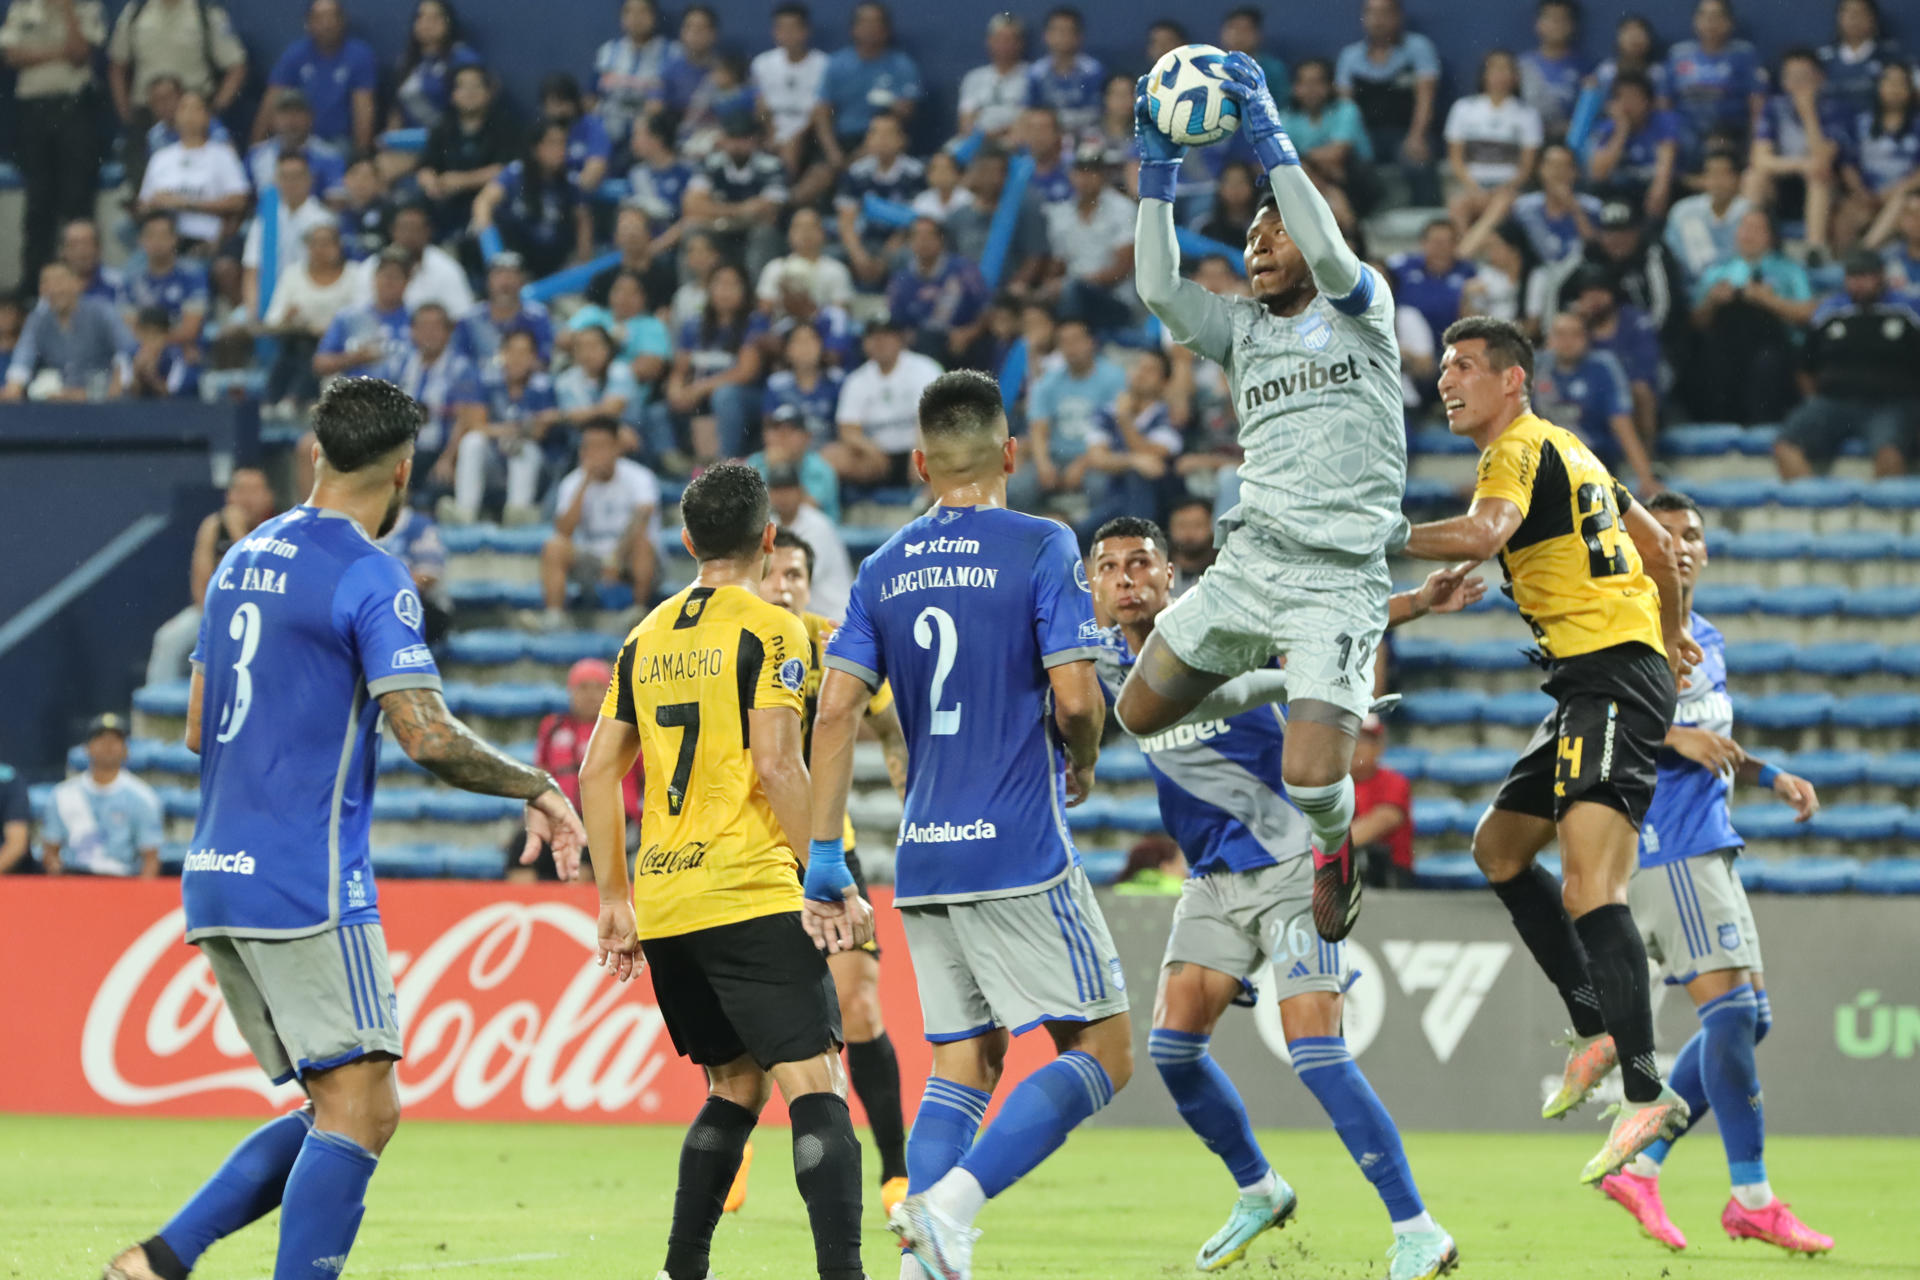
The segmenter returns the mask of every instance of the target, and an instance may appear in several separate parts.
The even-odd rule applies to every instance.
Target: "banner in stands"
[[[705,1096],[702,1073],[674,1054],[645,979],[619,987],[594,962],[595,899],[588,887],[393,881],[380,891],[408,1052],[400,1074],[406,1111],[415,1117],[686,1123]],[[297,1088],[270,1086],[228,1019],[205,961],[183,941],[177,882],[0,879],[0,964],[11,979],[0,992],[0,1018],[27,1042],[0,1067],[0,1111],[245,1116],[294,1101]],[[1560,1062],[1551,1041],[1565,1017],[1490,894],[1371,894],[1352,946],[1360,976],[1351,992],[1345,1032],[1368,1076],[1405,1128],[1528,1130]],[[1756,902],[1776,1023],[1760,1054],[1771,1129],[1778,1132],[1920,1132],[1920,1112],[1882,1105],[1912,1089],[1920,1072],[1920,985],[1905,905],[1896,899],[1758,898]],[[1109,896],[1103,900],[1134,998],[1138,1072],[1100,1122],[1177,1126],[1178,1116],[1147,1064],[1145,1035],[1172,899]],[[1214,1054],[1233,1076],[1259,1125],[1319,1127],[1324,1117],[1288,1068],[1278,1012],[1268,992],[1255,1010],[1230,1010],[1214,1037]],[[929,1065],[904,940],[879,889],[883,997],[912,1109]],[[1656,988],[1662,1051],[1670,1055],[1697,1026],[1684,991]],[[1015,1080],[1051,1055],[1043,1033],[1016,1044],[1007,1072]]]

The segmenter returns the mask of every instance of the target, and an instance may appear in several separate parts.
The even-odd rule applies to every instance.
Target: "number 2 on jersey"
[[[253,681],[249,666],[258,649],[261,629],[261,617],[257,603],[247,602],[237,608],[228,627],[229,637],[240,642],[240,652],[232,667],[235,683],[232,701],[223,709],[217,741],[224,744],[233,740],[240,731],[248,716],[253,698]]]
[[[922,610],[915,621],[913,634],[916,644],[923,649],[937,648],[934,674],[930,685],[929,706],[931,713],[930,734],[934,736],[954,735],[959,732],[961,720],[961,705],[957,701],[951,709],[940,710],[946,683],[955,661],[958,647],[957,630],[952,616],[941,608],[930,606]]]
[[[1616,509],[1611,496],[1603,486],[1597,483],[1585,483],[1578,488],[1576,497],[1581,517],[1579,532],[1589,551],[1589,572],[1593,579],[1628,574],[1630,566],[1619,542],[1622,535]]]

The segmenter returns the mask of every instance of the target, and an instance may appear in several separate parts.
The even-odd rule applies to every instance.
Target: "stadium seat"
[[[1130,783],[1150,781],[1152,776],[1145,756],[1133,742],[1121,740],[1103,748],[1099,756],[1098,775],[1102,783]]]
[[[549,712],[566,710],[568,700],[566,690],[559,686],[503,683],[473,687],[465,698],[465,707],[474,715],[501,718],[537,717]]]
[[[1768,866],[1765,876],[1766,888],[1772,892],[1794,894],[1830,894],[1844,892],[1852,886],[1859,860],[1847,857],[1825,856],[1784,859]]]
[[[1808,674],[1836,678],[1849,678],[1870,674],[1880,669],[1883,651],[1881,646],[1871,642],[1858,641],[1808,646],[1795,651],[1793,661],[1794,669]]]
[[[1798,821],[1796,812],[1791,805],[1775,802],[1736,805],[1731,812],[1732,823],[1736,831],[1748,841],[1785,841],[1801,839],[1808,832]]]
[[[1414,798],[1412,816],[1416,835],[1424,839],[1442,836],[1459,829],[1466,820],[1467,806],[1459,800],[1447,797],[1421,795]]]
[[[1460,503],[1459,485],[1452,482],[1409,475],[1404,493],[1403,506],[1419,508],[1443,506]]]
[[[448,597],[456,611],[486,609],[500,606],[503,602],[506,583],[489,579],[468,579],[451,582],[448,587]]]
[[[482,846],[461,846],[450,845],[432,847],[430,851],[443,867],[439,874],[455,879],[490,880],[503,878],[506,867],[506,854],[504,850]]]
[[[1413,870],[1414,880],[1417,887],[1429,889],[1482,889],[1488,883],[1469,852],[1416,856]]]
[[[1883,694],[1857,695],[1836,701],[1832,713],[1832,721],[1836,728],[1870,731],[1912,727],[1920,725],[1920,694],[1910,693]]]
[[[425,787],[397,787],[376,787],[374,794],[372,812],[373,818],[378,821],[417,821],[422,817],[424,800],[429,791]]]
[[[1723,557],[1734,560],[1789,561],[1804,559],[1810,552],[1814,539],[1806,531],[1780,529],[1724,533],[1709,537],[1709,553],[1714,558]]]
[[[1418,690],[1407,694],[1399,706],[1399,716],[1410,725],[1470,725],[1478,722],[1488,698],[1477,691],[1468,689]]]
[[[1835,701],[1831,694],[1819,692],[1768,695],[1756,698],[1734,698],[1735,719],[1759,728],[1789,730],[1816,728],[1825,724],[1832,714]]]
[[[526,656],[529,640],[527,633],[509,629],[478,629],[452,632],[445,640],[446,662],[485,665],[505,665]]]
[[[1766,873],[1773,860],[1755,857],[1750,854],[1736,857],[1734,866],[1744,889],[1750,893],[1764,891],[1766,884]]]
[[[1861,487],[1857,500],[1869,508],[1906,511],[1920,508],[1920,477],[1906,476],[1876,480]]]
[[[378,766],[380,774],[408,773],[423,774],[426,772],[409,758],[399,743],[389,736],[383,736],[380,743]],[[449,707],[457,711],[449,700]]]
[[[1866,781],[1873,756],[1870,752],[1855,750],[1823,750],[1799,752],[1779,763],[1781,767],[1803,778],[1820,790],[1858,785]]]
[[[1444,786],[1459,788],[1483,787],[1502,781],[1516,760],[1515,752],[1488,748],[1437,753],[1425,763],[1424,780]]]
[[[1866,804],[1862,805],[1837,805],[1823,808],[1805,824],[1813,838],[1838,841],[1845,846],[1859,842],[1892,840],[1900,835],[1902,824],[1910,815],[1906,806],[1889,804]]]
[[[1553,711],[1555,704],[1552,698],[1540,690],[1523,690],[1494,695],[1486,699],[1481,712],[1481,719],[1483,723],[1531,729]]]
[[[376,876],[399,878],[431,878],[444,875],[445,867],[438,846],[414,844],[399,844],[387,845],[376,843],[372,850],[372,861]]]
[[[189,700],[190,682],[183,679],[156,685],[147,685],[133,691],[132,698],[133,709],[148,715],[172,717],[183,717],[186,713]]]
[[[588,658],[611,662],[621,647],[621,638],[597,631],[564,631],[534,636],[527,645],[527,656],[536,662],[554,666],[568,666],[577,661]]]
[[[164,815],[170,818],[197,818],[199,800],[199,789],[173,786],[154,788],[162,804]]]
[[[1920,615],[1920,586],[1888,586],[1858,590],[1847,596],[1844,603],[1844,612],[1851,617],[1886,619],[1909,619]]]
[[[1864,861],[1855,870],[1852,886],[1857,892],[1887,895],[1905,895],[1920,894],[1920,857],[1884,857]]]
[[[29,786],[28,793],[30,810],[35,824],[44,823],[51,801],[52,793],[56,784],[52,783],[42,783]]]
[[[1750,457],[1771,458],[1779,433],[1779,426],[1772,424],[1764,424],[1744,428],[1741,436],[1736,443],[1738,452],[1743,456]]]
[[[1454,646],[1453,666],[1466,671],[1487,672],[1523,670],[1533,665],[1527,650],[1511,640],[1493,640]]]
[[[1683,458],[1720,457],[1737,451],[1741,439],[1746,433],[1746,429],[1736,423],[1703,423],[1668,428],[1659,437],[1660,451],[1668,457]]]
[[[1106,825],[1114,829],[1143,834],[1164,831],[1157,798],[1152,795],[1110,797],[1106,817]]]
[[[867,556],[878,550],[895,532],[890,528],[865,525],[843,525],[840,530],[843,542],[856,565]]]
[[[1443,427],[1426,427],[1413,432],[1409,439],[1409,454],[1425,456],[1472,455],[1478,451],[1472,441]]]
[[[439,533],[445,551],[451,556],[475,554],[489,549],[492,526],[485,524],[439,525]]]
[[[1761,592],[1746,584],[1709,582],[1699,584],[1694,591],[1694,609],[1709,618],[1725,614],[1742,614],[1752,612],[1756,607]]]
[[[1380,762],[1381,767],[1400,773],[1410,781],[1417,781],[1423,779],[1430,760],[1444,753],[1432,753],[1419,747],[1403,746],[1392,746],[1383,751]]]
[[[1829,476],[1804,479],[1778,485],[1772,499],[1776,504],[1786,508],[1809,509],[1837,509],[1851,507],[1860,502],[1864,486],[1856,481],[1842,477]]]
[[[425,790],[421,798],[420,812],[423,818],[434,821],[461,823],[481,823],[519,816],[523,809],[523,802],[509,797],[483,795],[445,788]]]
[[[1884,650],[1882,660],[1883,669],[1891,674],[1909,678],[1920,679],[1920,643],[1911,643],[1891,646]]]
[[[1725,650],[1726,667],[1730,677],[1753,677],[1781,674],[1792,668],[1798,649],[1790,643],[1778,641],[1729,643]]]
[[[491,549],[499,554],[537,556],[555,532],[550,525],[529,525],[512,527],[493,527],[489,542]]]
[[[1759,612],[1767,615],[1800,618],[1823,618],[1839,612],[1848,599],[1848,594],[1844,588],[1831,584],[1809,583],[1797,586],[1781,587],[1760,593],[1756,603]]]
[[[1896,751],[1877,754],[1868,753],[1864,779],[1870,784],[1905,790],[1920,790],[1920,751]],[[1920,832],[1916,832],[1916,838],[1920,838]]]
[[[1697,484],[1688,490],[1689,494],[1701,508],[1711,510],[1751,510],[1768,505],[1784,486],[1775,481],[1763,479],[1728,479]]]
[[[1454,665],[1459,646],[1444,637],[1431,634],[1409,634],[1393,640],[1392,651],[1395,662],[1406,672],[1447,669]]]
[[[1847,530],[1820,535],[1810,540],[1809,552],[1815,559],[1842,562],[1855,562],[1875,560],[1892,557],[1898,552],[1899,543],[1898,536],[1883,530]]]
[[[1112,885],[1124,871],[1129,854],[1125,850],[1097,848],[1081,850],[1081,860],[1089,881],[1096,886]]]

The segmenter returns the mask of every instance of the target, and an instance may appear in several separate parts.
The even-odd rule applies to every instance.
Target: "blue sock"
[[[364,1212],[364,1194],[378,1163],[377,1157],[343,1134],[314,1129],[306,1137],[286,1183],[274,1280],[336,1280],[344,1268]]]
[[[1251,1186],[1266,1175],[1270,1166],[1255,1139],[1245,1107],[1231,1080],[1208,1052],[1210,1036],[1165,1029],[1153,1029],[1149,1037],[1149,1053],[1181,1116],[1207,1147],[1222,1159],[1239,1187]]]
[[[1701,1069],[1707,1095],[1715,1110],[1733,1185],[1742,1186],[1767,1182],[1763,1158],[1764,1114],[1754,1053],[1757,1017],[1756,1004],[1751,986],[1744,984],[1699,1007],[1705,1043]]]
[[[1689,1105],[1689,1118],[1672,1139],[1658,1139],[1641,1153],[1656,1165],[1663,1163],[1675,1141],[1682,1137],[1709,1112],[1710,1106],[1702,1074],[1702,1060],[1706,1042],[1705,1032],[1701,1031],[1694,1034],[1681,1049],[1668,1073],[1667,1082]]]
[[[232,1234],[278,1207],[292,1168],[312,1123],[312,1114],[303,1108],[279,1117],[251,1133],[229,1155],[218,1170],[158,1233],[184,1268],[190,1270],[213,1242]]]
[[[906,1151],[910,1195],[925,1192],[958,1163],[971,1146],[992,1096],[987,1092],[937,1077],[929,1077],[907,1142]]]
[[[1343,1037],[1305,1037],[1291,1041],[1288,1047],[1296,1073],[1326,1111],[1356,1164],[1379,1193],[1394,1223],[1417,1217],[1425,1212],[1393,1120],[1354,1061]]]
[[[1010,1094],[996,1121],[960,1160],[959,1166],[974,1177],[989,1200],[998,1195],[1060,1147],[1072,1129],[1106,1105],[1114,1094],[1112,1082],[1103,1066],[1093,1056],[1078,1050],[1064,1053],[1022,1081]]]
[[[1764,988],[1755,992],[1756,1020],[1755,1041],[1756,1045],[1764,1041],[1771,1028],[1773,1020],[1769,994]]]

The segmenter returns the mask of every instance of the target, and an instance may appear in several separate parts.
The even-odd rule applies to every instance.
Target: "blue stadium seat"
[[[503,602],[506,584],[500,581],[485,579],[468,579],[449,583],[448,590],[449,599],[456,610],[495,608]]]
[[[1857,695],[1840,700],[1833,706],[1832,719],[1833,726],[1861,730],[1879,730],[1920,726],[1920,694],[1906,693]]]
[[[398,742],[389,736],[383,736],[380,745],[378,767],[380,774],[384,775],[400,773],[424,774],[424,770],[410,759]],[[449,698],[449,707],[458,712]]]
[[[1160,832],[1164,830],[1157,799],[1151,795],[1140,796],[1110,797],[1105,825],[1114,829],[1140,833]]]
[[[1720,457],[1737,451],[1746,429],[1735,423],[1703,423],[1669,428],[1661,433],[1659,440],[1660,451],[1670,457],[1696,458],[1701,457]]]
[[[895,507],[907,507],[915,505],[919,501],[920,489],[916,486],[897,486],[893,487],[879,487],[866,490],[864,494],[866,500],[882,506]]]
[[[1788,671],[1793,664],[1797,651],[1795,645],[1779,641],[1731,643],[1726,646],[1725,657],[1728,674],[1734,677],[1775,675]]]
[[[508,629],[476,629],[452,632],[445,641],[446,661],[451,662],[494,665],[511,663],[526,656],[530,637],[524,632]]]
[[[1742,614],[1751,612],[1756,608],[1761,593],[1755,588],[1746,584],[1709,582],[1699,584],[1694,590],[1694,609],[1709,617],[1725,614]]]
[[[1411,725],[1462,725],[1477,723],[1487,699],[1486,695],[1470,689],[1417,690],[1407,694],[1399,707],[1399,715]]]
[[[1115,882],[1124,870],[1128,856],[1126,850],[1108,849],[1081,849],[1082,863],[1089,880],[1096,886],[1107,886]]]
[[[1131,783],[1148,781],[1153,778],[1145,756],[1133,742],[1123,740],[1115,742],[1101,751],[1098,764],[1098,777],[1102,783],[1115,782]]]
[[[148,769],[158,772],[186,774],[198,774],[200,767],[200,755],[186,746],[183,741],[150,742],[145,764],[135,767]]]
[[[550,525],[528,525],[513,527],[495,527],[490,531],[489,548],[500,554],[537,556],[554,533]]]
[[[1103,828],[1109,825],[1108,820],[1112,797],[1097,791],[1079,805],[1066,811],[1066,816],[1070,830],[1077,833]]]
[[[474,554],[488,549],[490,542],[491,526],[483,524],[465,525],[440,525],[439,531],[443,546],[449,555]]]
[[[840,529],[843,542],[853,560],[857,563],[880,548],[895,533],[891,528],[863,525],[843,525]]]
[[[1875,618],[1911,618],[1920,615],[1920,586],[1907,585],[1868,588],[1853,592],[1845,601],[1844,611],[1849,616]]]
[[[396,878],[435,878],[444,874],[444,861],[439,855],[439,846],[410,844],[387,845],[377,844],[370,851],[376,876]]]
[[[1815,814],[1806,825],[1814,838],[1835,840],[1844,843],[1862,841],[1884,841],[1896,838],[1909,814],[1906,806],[1894,804],[1853,804],[1827,807]]]
[[[1888,647],[1883,653],[1882,664],[1884,670],[1892,674],[1910,678],[1920,679],[1920,643],[1911,643]]]
[[[1687,492],[1704,509],[1727,510],[1749,509],[1767,505],[1784,486],[1774,481],[1765,479],[1731,479],[1707,482],[1691,487]]]
[[[460,823],[478,823],[516,816],[523,810],[523,803],[510,797],[488,796],[445,788],[425,790],[421,798],[421,816],[427,820]]]
[[[1760,593],[1757,603],[1758,610],[1763,614],[1801,618],[1825,617],[1839,612],[1848,599],[1848,593],[1843,587],[1822,583],[1809,583],[1796,586],[1774,588]]]
[[[1473,442],[1442,427],[1426,427],[1413,432],[1409,439],[1409,450],[1411,454],[1432,456],[1469,455],[1477,452]]]
[[[1445,637],[1430,634],[1412,634],[1393,638],[1392,651],[1395,662],[1407,672],[1451,668],[1454,664],[1459,647]]]
[[[1466,820],[1467,806],[1457,799],[1424,795],[1414,797],[1412,817],[1416,834],[1424,838],[1432,838],[1457,830]]]
[[[433,847],[432,851],[442,866],[441,875],[454,879],[491,880],[503,878],[506,867],[506,856],[503,850],[481,846],[476,847],[451,845]]]
[[[1487,697],[1480,717],[1484,723],[1523,728],[1534,727],[1553,710],[1555,704],[1552,698],[1540,690],[1520,690]]]
[[[1431,854],[1416,857],[1413,870],[1416,886],[1429,889],[1482,889],[1488,883],[1469,853]]]
[[[1856,868],[1852,886],[1857,892],[1887,895],[1905,895],[1920,894],[1920,857],[1885,857],[1864,861]]]
[[[565,710],[568,701],[566,690],[559,686],[503,683],[474,687],[465,699],[466,707],[475,715],[505,718],[535,717],[549,712]]]
[[[69,749],[66,759],[66,768],[69,773],[76,773],[86,770],[89,766],[89,759],[85,745],[76,745]],[[127,767],[139,772],[141,767],[133,764],[131,745],[129,742],[129,755]]]
[[[1770,695],[1754,698],[1734,697],[1736,719],[1760,729],[1803,729],[1817,727],[1826,723],[1833,711],[1835,701],[1832,695],[1822,692],[1805,692]]]
[[[177,875],[182,871],[185,858],[190,849],[189,842],[166,841],[159,846],[159,858],[162,874]]]
[[[1816,559],[1843,562],[1858,562],[1882,559],[1897,555],[1900,540],[1892,533],[1880,530],[1853,530],[1824,534],[1811,540],[1810,552]]]
[[[1459,484],[1425,477],[1410,476],[1407,481],[1402,506],[1423,507],[1441,506],[1459,503]]]
[[[566,631],[540,635],[532,638],[527,645],[527,656],[539,663],[557,666],[568,666],[582,659],[592,658],[610,662],[618,653],[621,643],[621,637],[596,631]]]
[[[1423,778],[1431,758],[1441,753],[1431,753],[1419,747],[1401,746],[1392,746],[1383,751],[1380,762],[1382,767],[1400,773],[1411,781],[1417,781]]]
[[[1527,651],[1512,640],[1493,640],[1455,646],[1452,665],[1463,670],[1481,672],[1524,670],[1533,665]]]
[[[1801,672],[1835,678],[1854,677],[1870,674],[1880,669],[1883,651],[1881,646],[1870,642],[1859,641],[1814,645],[1799,649],[1794,656],[1794,668]]]
[[[1758,530],[1742,533],[1725,533],[1709,537],[1709,551],[1712,556],[1743,560],[1778,561],[1802,559],[1808,555],[1813,540],[1810,534],[1799,530]]]
[[[1848,507],[1860,502],[1864,486],[1855,480],[1830,476],[1809,478],[1779,485],[1772,501],[1784,507],[1806,509],[1831,509]]]
[[[197,787],[192,788],[172,786],[155,788],[166,817],[181,818],[193,818],[198,815],[199,793]]]
[[[1737,444],[1738,451],[1742,456],[1770,458],[1779,434],[1779,427],[1775,424],[1764,424],[1745,428]]]
[[[1734,866],[1744,889],[1750,893],[1763,891],[1766,886],[1766,872],[1774,860],[1759,858],[1749,855],[1744,855],[1736,858]]]
[[[1786,803],[1766,802],[1735,806],[1731,813],[1734,829],[1748,841],[1767,840],[1796,840],[1807,834],[1806,828],[1798,822],[1796,811]]]
[[[1782,860],[1768,867],[1766,874],[1766,888],[1772,892],[1794,894],[1828,894],[1844,892],[1852,886],[1860,860],[1848,857],[1801,857]]]
[[[133,691],[132,704],[134,710],[150,715],[174,717],[184,716],[187,711],[190,686],[189,681],[183,679],[156,685],[147,685]]]
[[[1812,783],[1818,789],[1823,790],[1860,784],[1867,779],[1870,764],[1874,758],[1870,752],[1854,750],[1812,750],[1795,754],[1782,762],[1780,766]]]
[[[429,792],[425,787],[378,787],[375,791],[373,801],[373,816],[375,820],[388,821],[416,821],[422,816],[424,799]]]
[[[1473,749],[1434,754],[1426,763],[1424,776],[1427,781],[1450,787],[1477,787],[1500,782],[1515,763],[1515,752],[1495,749]]]
[[[1868,507],[1899,510],[1920,508],[1920,477],[1906,476],[1878,480],[1863,486],[1858,499]]]
[[[1920,751],[1895,751],[1869,755],[1866,771],[1866,781],[1871,784],[1902,789],[1920,789]]]

